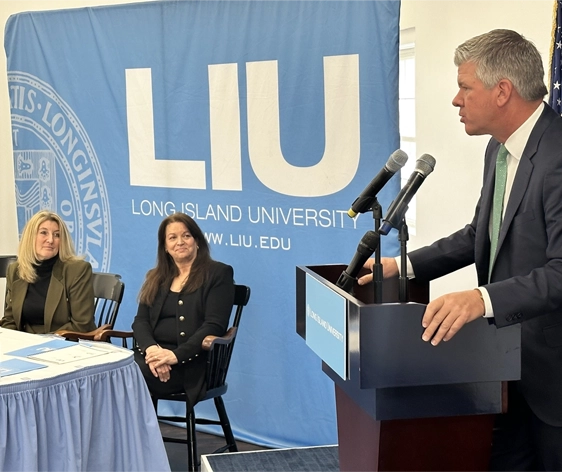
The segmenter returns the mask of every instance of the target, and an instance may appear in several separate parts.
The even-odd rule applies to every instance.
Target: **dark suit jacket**
[[[500,144],[491,138],[486,151],[483,186],[473,221],[463,229],[431,245],[409,254],[416,278],[420,280],[431,280],[471,264],[476,263],[479,285],[486,287],[493,306],[495,323],[498,328],[522,322],[522,368],[520,388],[536,415],[549,424],[562,426],[562,119],[547,105],[531,133],[518,167],[499,236],[498,251],[489,284],[488,277],[490,244],[489,239],[489,222],[493,192],[496,155]]]
[[[212,260],[206,283],[193,293],[180,293],[177,314],[177,348],[173,350],[178,360],[182,373],[185,377],[184,385],[192,405],[201,392],[206,368],[206,352],[201,349],[203,339],[208,335],[222,336],[227,329],[234,301],[234,291],[233,270],[231,266]],[[166,286],[160,289],[152,306],[140,304],[132,326],[138,348],[143,356],[146,349],[151,346],[160,343],[154,337],[154,329],[159,319],[162,308],[170,287]],[[172,375],[180,371],[175,365],[172,369]],[[137,359],[142,369],[144,360]],[[147,371],[143,370],[143,374],[152,375]]]
[[[6,305],[4,316],[0,321],[0,327],[41,334],[54,332],[60,329],[65,329],[82,332],[92,331],[96,328],[94,320],[94,298],[92,278],[92,267],[88,262],[81,260],[62,262],[58,260],[54,265],[45,303],[44,325],[22,325],[22,309],[29,284],[20,278],[17,271],[18,262],[11,264],[8,269],[6,281]]]

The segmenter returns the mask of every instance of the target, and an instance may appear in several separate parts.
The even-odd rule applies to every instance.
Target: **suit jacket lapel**
[[[480,209],[477,224],[477,231],[475,249],[475,261],[480,273],[487,274],[489,265],[489,253],[490,247],[489,226],[492,204],[494,187],[495,173],[495,158],[499,144],[498,142],[497,146],[489,151],[489,155],[494,156],[494,158],[490,158],[487,164],[491,169],[485,171],[485,178],[483,186],[480,204]]]
[[[64,291],[64,286],[62,270],[62,263],[59,259],[53,267],[53,269],[45,303],[44,316],[45,332],[50,332],[53,318],[57,307],[60,302],[65,303],[67,300]]]
[[[482,223],[482,227],[484,228],[489,240],[489,223],[491,214],[493,197],[495,176],[495,171],[490,171],[492,172],[488,172],[484,184],[482,194],[482,198],[480,219]],[[496,166],[495,165],[495,160],[494,158],[492,165]]]
[[[156,326],[168,292],[170,287],[165,288],[160,288],[155,298],[152,306],[150,310],[150,322],[153,329]]]
[[[500,231],[498,243],[498,251],[500,250],[513,219],[522,201],[528,186],[533,170],[532,158],[536,154],[539,142],[542,136],[552,121],[554,114],[548,105],[545,105],[544,109],[533,129],[530,135],[519,163],[507,205],[506,210]]]
[[[504,241],[509,228],[526,192],[532,172],[533,166],[530,159],[523,155],[520,160],[515,177],[500,230],[498,242],[498,250],[500,249]]]
[[[22,330],[22,314],[23,304],[27,293],[28,287],[28,283],[21,279],[17,279],[13,281],[12,286],[11,295],[12,293],[12,313],[18,330]]]

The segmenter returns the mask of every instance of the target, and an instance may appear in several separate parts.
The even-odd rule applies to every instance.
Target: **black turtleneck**
[[[22,308],[22,324],[35,325],[44,325],[44,311],[47,294],[54,264],[59,260],[58,255],[50,259],[42,261],[37,265],[33,265],[36,271],[37,277],[35,282],[28,285],[28,289],[26,295]]]

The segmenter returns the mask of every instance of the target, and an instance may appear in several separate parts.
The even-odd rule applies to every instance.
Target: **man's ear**
[[[497,105],[500,107],[504,106],[510,99],[514,89],[512,82],[508,79],[501,79],[496,86],[497,90]]]

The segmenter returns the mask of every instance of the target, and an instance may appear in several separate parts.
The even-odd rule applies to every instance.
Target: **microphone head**
[[[433,172],[436,162],[434,157],[428,154],[424,154],[420,156],[416,162],[415,171],[422,175],[424,178],[432,172]]]
[[[399,149],[392,153],[385,165],[386,169],[391,172],[395,173],[403,167],[408,160],[408,156],[405,152]]]
[[[365,233],[360,242],[359,246],[363,246],[370,251],[370,255],[377,249],[379,245],[380,236],[377,232],[370,230]]]

